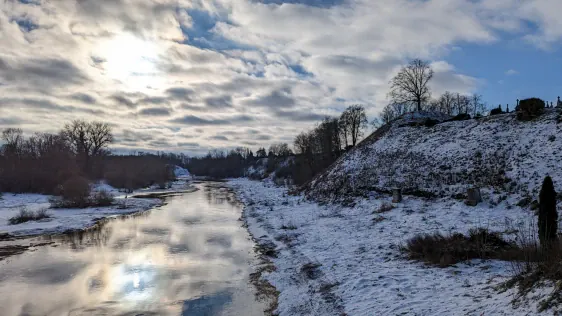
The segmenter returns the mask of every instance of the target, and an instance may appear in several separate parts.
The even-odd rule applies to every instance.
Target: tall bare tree
[[[365,111],[365,108],[361,105],[352,105],[347,108],[342,114],[339,121],[344,123],[342,124],[346,126],[346,128],[351,138],[352,147],[356,145],[358,140],[362,135],[364,129],[368,123]]]
[[[24,141],[23,133],[22,129],[18,128],[7,128],[2,131],[1,137],[4,142],[3,148],[4,154],[12,154],[16,155],[20,152],[22,145]]]
[[[447,91],[442,95],[440,96],[439,101],[440,111],[449,115],[453,115],[455,110],[455,104],[456,96],[452,93],[448,91]]]
[[[84,171],[89,172],[91,165],[91,158],[106,154],[108,145],[114,140],[111,128],[107,123],[95,122],[88,122],[81,120],[75,120],[65,126],[61,133],[71,145],[74,152],[78,158],[83,164]]]
[[[432,78],[434,73],[428,62],[418,59],[414,59],[407,65],[403,67],[399,72],[391,81],[391,91],[388,93],[392,104],[406,104],[411,106],[415,106],[418,111],[422,111],[422,105],[430,100],[430,90],[428,84]]]
[[[482,95],[481,95],[474,93],[470,98],[470,103],[472,115],[473,117],[480,113],[481,115],[485,108],[485,104],[482,100]]]

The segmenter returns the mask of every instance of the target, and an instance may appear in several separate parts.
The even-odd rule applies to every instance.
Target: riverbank
[[[75,230],[81,230],[93,226],[99,221],[111,217],[140,213],[161,205],[164,197],[176,194],[193,192],[194,188],[187,180],[182,179],[173,183],[169,189],[150,188],[138,190],[128,194],[123,193],[112,187],[104,184],[97,184],[93,190],[104,190],[115,197],[113,205],[105,207],[98,207],[58,209],[50,209],[49,195],[33,194],[17,194],[3,193],[0,199],[0,234],[5,240],[14,237],[25,237],[46,234],[55,234]],[[10,224],[10,219],[19,214],[22,210],[33,212],[40,210],[45,210],[48,217],[38,220],[25,222],[17,224]]]
[[[470,228],[483,227],[502,232],[506,238],[515,238],[509,230],[530,223],[534,217],[530,211],[514,206],[517,201],[505,200],[495,205],[483,203],[475,207],[468,207],[461,201],[450,199],[429,200],[407,196],[402,203],[394,204],[394,208],[382,214],[374,214],[383,203],[390,203],[390,196],[378,195],[355,199],[353,208],[329,204],[321,205],[305,200],[302,196],[290,196],[286,189],[260,182],[243,179],[236,179],[229,182],[245,205],[243,217],[250,232],[257,240],[275,267],[261,276],[279,291],[278,310],[279,315],[386,315],[535,315],[541,298],[550,292],[550,288],[531,294],[528,301],[511,304],[516,297],[516,290],[498,291],[497,286],[513,276],[512,265],[508,262],[475,260],[445,268],[429,267],[420,263],[407,260],[398,248],[416,234],[438,232],[444,233],[457,232],[466,233]]]

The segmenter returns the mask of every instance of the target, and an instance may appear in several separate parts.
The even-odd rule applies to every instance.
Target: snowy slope
[[[174,175],[178,178],[185,178],[183,179],[191,178],[191,175],[188,170],[179,166],[175,166],[174,171]]]
[[[276,187],[270,183],[236,179],[230,182],[245,203],[244,218],[249,230],[260,244],[273,245],[277,256],[271,259],[277,269],[264,277],[280,291],[278,311],[280,315],[435,315],[536,315],[538,301],[550,293],[553,287],[545,287],[529,295],[529,300],[517,305],[512,305],[516,289],[500,293],[494,288],[514,274],[509,262],[475,260],[445,268],[429,267],[420,263],[406,260],[397,248],[418,233],[451,232],[466,233],[470,228],[483,227],[504,233],[505,238],[514,238],[513,227],[525,227],[532,223],[532,212],[513,206],[517,199],[509,197],[500,203],[483,203],[475,207],[467,207],[463,202],[448,198],[429,200],[408,196],[391,211],[383,214],[372,214],[381,204],[390,202],[390,195],[372,193],[366,197],[354,198],[354,207],[348,207],[330,203],[322,205],[307,200],[302,196],[290,196],[285,188]],[[485,189],[485,200],[496,201],[498,197]],[[380,215],[382,220],[372,221]]]
[[[371,136],[338,160],[324,173],[313,180],[307,188],[307,193],[312,197],[326,199],[361,195],[373,190],[387,191],[394,187],[399,187],[409,192],[422,191],[441,196],[451,196],[455,194],[464,194],[468,186],[493,187],[498,191],[526,196],[536,197],[544,176],[551,175],[558,191],[562,191],[562,170],[559,166],[562,158],[562,137],[558,120],[560,109],[547,109],[545,114],[532,122],[519,122],[513,113],[463,121],[446,122],[430,127],[421,126],[413,127],[394,124],[375,137]]]

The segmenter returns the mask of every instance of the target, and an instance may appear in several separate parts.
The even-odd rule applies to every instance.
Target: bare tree
[[[102,156],[107,153],[107,148],[112,141],[114,140],[111,128],[107,123],[95,122],[86,122],[82,120],[76,120],[66,125],[65,126],[61,133],[70,144],[77,158],[82,161],[84,170],[89,172],[92,157]]]
[[[287,143],[275,143],[277,144],[272,144],[269,148],[269,153],[274,156],[285,157],[293,154]]]
[[[479,95],[475,93],[470,97],[470,102],[472,114],[473,117],[480,113],[481,114],[485,109],[485,105],[483,101],[482,100],[482,95]]]
[[[457,93],[455,100],[455,110],[454,114],[465,114],[470,112],[471,105],[471,101],[469,97],[468,96]]]
[[[383,125],[389,123],[398,117],[398,116],[393,107],[391,104],[385,106],[379,115],[379,118]]]
[[[399,72],[391,81],[391,91],[388,93],[392,104],[404,104],[412,106],[416,106],[417,111],[421,111],[423,104],[428,102],[430,98],[430,90],[428,84],[432,78],[434,73],[428,62],[423,61],[419,59],[414,59],[407,65],[402,68]]]
[[[7,128],[2,131],[2,140],[4,141],[3,150],[5,154],[18,154],[21,149],[23,141],[24,143],[23,133],[22,129],[18,128]]]
[[[352,105],[347,108],[342,114],[339,121],[342,122],[343,120],[343,125],[345,125],[348,132],[351,137],[352,146],[355,146],[358,140],[362,135],[364,129],[368,123],[364,107],[361,105]]]
[[[455,104],[456,96],[452,93],[448,91],[447,91],[442,95],[440,97],[438,103],[439,103],[440,111],[449,115],[453,115],[455,111]]]

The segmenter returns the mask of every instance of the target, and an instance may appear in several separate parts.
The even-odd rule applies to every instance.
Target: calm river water
[[[257,260],[253,250],[253,243],[240,221],[241,207],[226,189],[198,183],[200,190],[167,199],[167,204],[142,215],[109,221],[97,228],[83,233],[53,237],[54,244],[8,258],[0,263],[0,315],[188,315],[192,316],[213,315],[262,315],[267,306],[265,302],[258,302],[255,297],[255,290],[249,282],[249,275]]]

